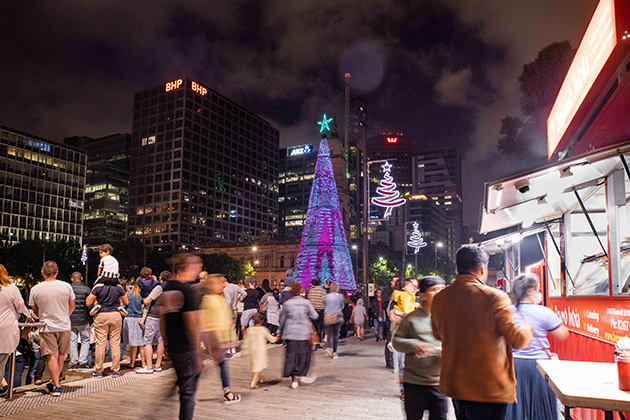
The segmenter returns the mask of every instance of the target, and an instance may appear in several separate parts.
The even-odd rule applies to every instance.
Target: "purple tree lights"
[[[297,259],[295,273],[295,279],[299,281],[304,289],[311,288],[311,279],[331,280],[337,284],[341,290],[356,290],[356,285],[350,255],[343,227],[343,224],[327,139],[322,137],[318,157],[300,249]]]

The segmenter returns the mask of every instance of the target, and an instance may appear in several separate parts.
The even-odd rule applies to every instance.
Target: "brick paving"
[[[242,394],[242,402],[227,406],[221,403],[222,395],[218,368],[210,365],[201,376],[198,389],[195,419],[227,418],[231,420],[278,419],[335,419],[343,417],[355,418],[404,419],[404,414],[398,391],[397,376],[384,367],[383,342],[375,343],[372,338],[359,343],[355,338],[347,338],[340,346],[340,358],[332,360],[324,350],[314,353],[312,369],[318,376],[314,384],[302,384],[295,390],[289,388],[289,381],[280,377],[285,352],[282,346],[269,347],[269,366],[264,373],[265,383],[257,390],[249,389],[250,375],[246,360],[239,355],[228,362],[233,392]],[[0,402],[0,416],[14,412],[5,419],[30,419],[64,420],[71,418],[84,418],[112,420],[134,418],[169,419],[177,418],[179,406],[174,384],[174,370],[167,369],[160,374],[138,375],[128,369],[120,379],[87,379],[71,382],[62,387],[62,398],[56,398],[36,392],[21,394],[14,401]],[[9,408],[19,404],[21,411]],[[449,419],[454,419],[450,406]]]

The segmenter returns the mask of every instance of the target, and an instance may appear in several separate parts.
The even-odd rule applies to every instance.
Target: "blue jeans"
[[[230,389],[229,374],[227,366],[227,360],[225,359],[220,363],[218,364],[220,368],[220,372],[223,390],[225,392],[226,392]]]
[[[380,339],[379,331],[381,324],[376,316],[373,319],[374,327],[374,331],[376,340],[379,341]]]
[[[89,340],[90,334],[90,327],[88,323],[82,326],[71,326],[71,339],[70,360],[71,364],[88,364],[88,355],[90,348]],[[79,351],[79,343],[80,345],[80,354]]]
[[[405,354],[400,352],[394,351],[392,355],[393,363],[394,367],[394,371],[398,371],[399,379],[399,383],[401,392],[404,392],[403,379],[403,375],[405,364],[404,362]]]
[[[21,387],[22,383],[22,378],[25,367],[28,365],[28,370],[27,375],[25,381],[26,386],[31,383],[35,374],[35,372],[40,356],[39,350],[29,357],[27,357],[22,354],[17,355],[15,361],[15,373],[14,377],[13,388]],[[4,379],[8,382],[9,370],[8,362],[5,371]]]
[[[179,420],[192,420],[195,406],[195,397],[197,386],[198,376],[195,371],[196,364],[194,351],[180,353],[170,352],[170,357],[172,361],[177,377],[176,383],[179,388],[180,400],[180,405]],[[223,367],[222,372],[223,375]]]
[[[329,348],[332,348],[333,353],[337,353],[339,342],[340,331],[341,327],[344,323],[343,317],[337,323],[328,326],[328,336],[327,340]]]

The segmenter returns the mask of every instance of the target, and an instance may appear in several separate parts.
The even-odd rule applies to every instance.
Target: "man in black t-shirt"
[[[178,254],[172,260],[174,270],[173,277],[162,285],[163,292],[158,303],[158,308],[160,316],[160,323],[163,333],[163,338],[177,375],[177,384],[180,396],[180,407],[179,420],[187,420],[193,418],[198,377],[202,369],[202,363],[199,350],[199,324],[198,303],[194,292],[191,286],[202,269],[202,262],[200,257],[194,254]]]

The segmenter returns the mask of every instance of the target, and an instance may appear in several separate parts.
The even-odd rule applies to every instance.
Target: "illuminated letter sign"
[[[372,204],[386,208],[384,215],[384,219],[388,219],[392,212],[393,208],[405,204],[406,200],[400,196],[400,192],[396,190],[397,186],[393,181],[391,174],[392,165],[387,162],[385,162],[382,166],[384,177],[380,182],[376,192],[381,195],[371,199]]]
[[[166,83],[166,87],[165,88],[166,92],[177,89],[182,85],[183,81],[182,79],[179,79],[174,81]]]
[[[387,137],[387,142],[390,143],[397,143],[398,139],[397,137]]]
[[[614,0],[601,0],[589,24],[557,97],[547,121],[548,147],[548,157],[552,156],[576,113],[615,47],[617,43],[614,10]]]
[[[205,96],[207,92],[207,89],[199,84],[193,81],[191,87],[192,90],[197,92],[198,93],[203,96]]]
[[[308,145],[296,146],[288,148],[288,152],[287,155],[291,157],[293,156],[297,156],[311,153],[313,150],[313,148],[311,144],[306,144]]]

